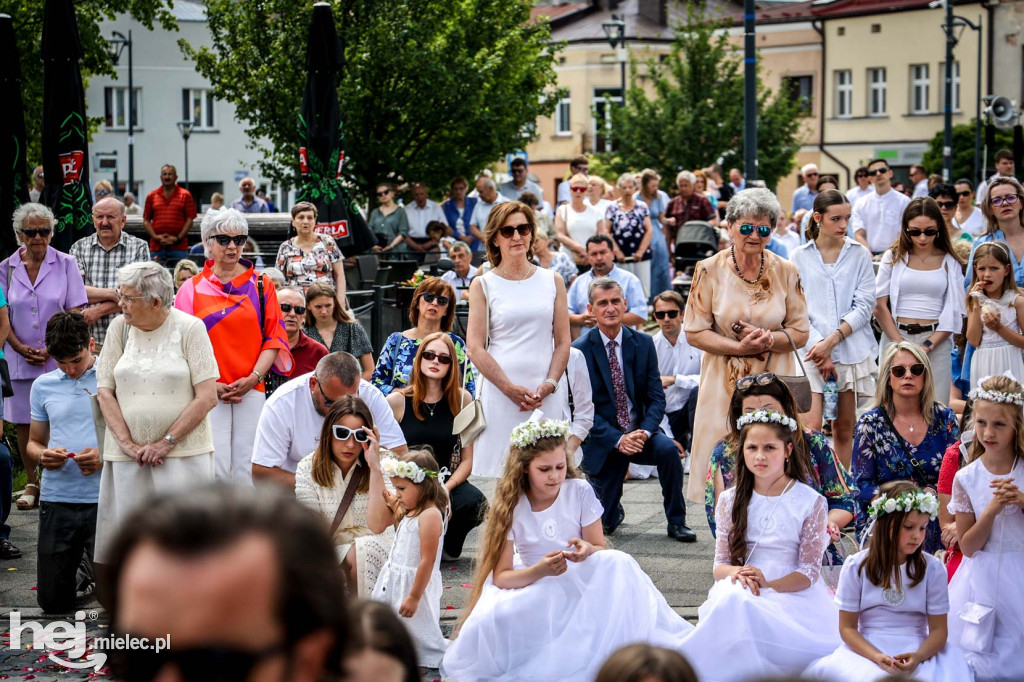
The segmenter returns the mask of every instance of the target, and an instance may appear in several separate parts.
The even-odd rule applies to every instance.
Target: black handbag
[[[9,372],[9,368],[5,359],[0,359],[0,392],[3,398],[10,398],[14,396],[14,391]]]

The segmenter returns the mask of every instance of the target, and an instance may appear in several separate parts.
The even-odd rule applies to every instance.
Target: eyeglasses
[[[942,210],[950,210],[956,207],[957,203],[956,201],[940,201],[936,200],[936,202]]]
[[[664,319],[666,316],[670,319],[676,319],[681,311],[677,310],[664,310],[662,311],[655,311],[654,314],[655,318],[659,320]]]
[[[570,186],[570,191],[579,193],[583,193],[587,192],[588,188],[586,187],[574,186]]]
[[[806,173],[805,176],[805,177],[809,178],[812,177],[818,177],[820,173],[814,172],[810,173]]]
[[[909,369],[910,373],[915,377],[921,376],[925,372],[925,367],[923,363],[916,363],[909,366],[897,365],[892,366],[890,371],[892,375],[898,378],[903,378]]]
[[[995,206],[1012,205],[1018,202],[1018,195],[1014,194],[1010,194],[1005,196],[997,197],[993,197],[991,200],[992,205]]]
[[[116,678],[133,682],[148,682],[156,678],[169,663],[178,668],[184,679],[208,679],[223,682],[242,682],[248,679],[253,668],[263,661],[283,653],[285,648],[279,644],[253,651],[222,647],[208,647],[158,651],[152,648],[115,650],[109,651],[111,667]]]
[[[517,168],[513,167],[511,170],[512,175],[513,174],[518,174],[525,173],[527,169],[523,168]]]
[[[874,176],[882,174],[889,172],[889,168],[881,168],[867,171],[867,176]]]
[[[241,247],[247,242],[248,238],[246,235],[237,235],[233,236],[220,234],[213,237],[221,247],[226,247],[233,242],[237,246]]]
[[[421,354],[422,359],[429,361],[436,361],[443,365],[450,365],[452,362],[452,357],[449,355],[436,353],[432,351],[423,351]]]
[[[868,177],[868,173],[856,173],[855,175],[855,179],[859,179]]]
[[[736,382],[736,390],[745,391],[754,385],[761,386],[766,386],[772,383],[776,380],[776,375],[770,372],[767,372],[756,375],[752,375],[740,378]]]
[[[922,235],[922,234],[927,237],[934,237],[938,235],[938,231],[934,229],[921,230],[917,229],[907,229],[907,235],[911,237],[918,237]]]
[[[321,396],[324,403],[325,408],[330,409],[336,401],[328,398],[322,389],[319,379],[316,380],[318,390]]]
[[[518,232],[519,236],[524,238],[529,236],[531,232],[530,224],[522,224],[517,226],[507,225],[499,228],[499,233],[503,238],[510,239],[513,237],[514,232]]]
[[[123,295],[121,291],[117,288],[116,293],[118,301],[127,301],[142,300],[145,298],[142,296],[135,296]]]
[[[769,225],[758,225],[756,228],[758,236],[762,238],[768,238],[771,234],[773,228]],[[740,234],[744,236],[748,236],[755,230],[755,226],[751,224],[744,224],[739,227]]]
[[[95,195],[98,197],[110,195],[111,193],[110,191],[103,189],[98,189],[100,190],[95,190]]]
[[[369,441],[369,435],[364,429],[352,429],[343,425],[337,424],[332,426],[332,430],[333,436],[336,440],[343,441],[353,438],[357,443],[365,443]]]
[[[965,198],[969,197],[972,193],[970,190],[964,190],[966,191],[961,191],[957,193],[957,197]]]
[[[39,229],[21,229],[22,234],[31,239],[38,237],[49,237],[52,232],[52,228],[43,228]]]
[[[441,295],[430,293],[424,293],[421,298],[428,303],[435,303],[440,306],[446,306],[450,301],[449,297]]]
[[[377,197],[381,197],[385,196],[389,194],[391,190],[388,189],[380,191],[377,191],[376,194]]]
[[[307,310],[306,306],[302,306],[282,303],[280,306],[281,311],[285,313],[289,313],[294,311],[297,315],[301,316],[305,314]]]

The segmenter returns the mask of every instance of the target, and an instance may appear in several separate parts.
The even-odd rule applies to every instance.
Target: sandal
[[[19,510],[30,510],[39,507],[39,497],[40,489],[38,484],[28,483],[21,495],[16,502],[16,505]],[[30,489],[34,489],[34,493],[30,492]]]

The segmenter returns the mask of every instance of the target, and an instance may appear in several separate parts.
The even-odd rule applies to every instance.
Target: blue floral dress
[[[895,432],[882,412],[883,407],[877,407],[863,414],[857,423],[853,448],[852,471],[862,513],[857,518],[858,533],[863,533],[869,521],[867,508],[882,484],[896,480],[910,480],[920,486],[936,487],[943,457],[947,448],[958,440],[960,434],[954,411],[936,402],[933,407],[933,422],[921,443],[916,446],[906,441],[907,451],[901,445],[901,437]],[[929,554],[942,549],[941,535],[937,519],[933,519],[929,525],[925,549]],[[911,461],[911,457],[918,463],[916,468]]]
[[[633,256],[639,248],[645,234],[644,219],[650,216],[649,206],[641,202],[634,202],[634,207],[629,212],[625,211],[616,203],[610,204],[606,210],[606,219],[612,236],[623,253],[627,257]],[[647,251],[642,255],[641,260],[651,260],[652,252],[649,245]]]
[[[386,396],[396,388],[402,388],[408,385],[415,356],[422,339],[411,339],[404,336],[402,332],[395,332],[389,336],[378,358],[376,366],[370,381],[376,387]],[[468,365],[464,339],[452,333],[448,333],[456,348],[458,370],[466,366],[468,375],[466,389],[475,396],[475,383],[472,365]]]

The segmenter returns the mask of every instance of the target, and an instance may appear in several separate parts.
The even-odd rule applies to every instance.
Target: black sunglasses
[[[428,303],[435,303],[440,306],[446,306],[450,301],[449,297],[442,295],[431,293],[423,293],[422,298]]]
[[[941,210],[950,210],[956,207],[957,202],[953,201],[936,201]]]
[[[881,168],[873,170],[869,170],[867,173],[868,176],[874,176],[887,173],[890,169],[886,167],[887,168]]]
[[[319,380],[317,380],[317,387],[320,393],[324,403],[325,408],[329,409],[334,405],[335,400],[328,399],[326,395],[323,391]]]
[[[768,225],[758,225],[756,228],[759,237],[766,238],[770,236],[772,231],[772,227]],[[754,231],[755,226],[751,224],[744,224],[739,226],[739,231],[742,236],[749,236]]]
[[[22,229],[21,232],[27,237],[31,239],[38,237],[36,236],[46,237],[50,236],[52,232],[52,228],[42,228],[40,229]]]
[[[920,229],[907,229],[907,235],[911,237],[917,237],[922,235],[929,237],[934,237],[938,235],[938,231],[934,229],[918,230]]]
[[[865,178],[869,176],[868,175],[867,173],[859,173],[855,174],[855,179]]]
[[[376,196],[380,197],[385,196],[390,193],[390,190],[384,190],[376,192]]]
[[[966,191],[961,191],[957,193],[958,197],[967,198],[973,193],[969,190],[964,190]]]
[[[253,651],[249,651],[227,647],[207,647],[157,651],[153,649],[108,650],[111,667],[115,678],[129,682],[148,682],[156,678],[168,664],[176,665],[184,679],[202,679],[220,682],[242,682],[248,679],[253,669],[261,662],[285,652],[282,644]]]
[[[288,313],[294,311],[298,315],[304,315],[308,309],[306,307],[302,306],[287,304],[280,304],[280,308],[284,313]]]
[[[242,247],[247,241],[248,237],[245,235],[237,235],[233,236],[220,234],[213,237],[219,245],[226,248],[229,244],[233,243],[237,246]]]
[[[890,371],[892,375],[898,378],[902,378],[905,376],[908,368],[912,376],[919,377],[924,373],[925,367],[923,363],[915,363],[908,367],[907,366],[897,365],[892,366]]]
[[[443,365],[450,365],[452,362],[452,357],[449,355],[436,353],[432,351],[426,350],[421,353],[422,359],[429,361],[437,361]]]
[[[531,230],[529,224],[520,224],[522,225],[514,226],[507,225],[499,228],[499,232],[501,236],[507,239],[512,239],[514,232],[518,231],[520,237],[529,237]]]
[[[770,372],[767,372],[756,375],[752,375],[740,378],[736,382],[736,390],[745,391],[754,385],[761,386],[767,386],[776,380],[776,375]]]
[[[664,310],[662,311],[655,311],[654,314],[655,318],[659,320],[664,319],[666,316],[670,319],[676,319],[681,311],[677,310]]]
[[[369,440],[369,434],[365,431],[361,429],[352,429],[343,425],[336,424],[332,426],[333,437],[337,440],[342,441],[352,438],[359,443],[367,443]]]

